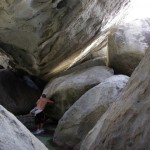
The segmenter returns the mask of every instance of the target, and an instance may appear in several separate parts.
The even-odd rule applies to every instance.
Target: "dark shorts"
[[[45,121],[45,116],[43,111],[39,113],[35,116],[35,123],[38,124],[46,122]]]

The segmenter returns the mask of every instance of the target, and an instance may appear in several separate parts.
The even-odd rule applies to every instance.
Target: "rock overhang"
[[[24,69],[32,74],[36,75],[43,79],[48,80],[53,76],[66,69],[70,67],[75,63],[87,55],[93,48],[98,49],[100,44],[105,39],[107,39],[107,35],[99,41],[94,43],[94,40],[103,35],[117,20],[117,16],[126,11],[131,1],[132,0],[120,1],[114,1],[112,0],[99,2],[98,0],[90,1],[80,1],[54,0],[50,1],[46,0],[42,0],[34,1],[36,0],[26,1],[23,0],[19,1],[13,0],[11,1],[1,1],[0,26],[0,39],[1,43],[7,44],[12,46],[17,47],[18,51],[13,49],[12,51],[19,54],[22,58],[21,59],[10,54],[13,58],[17,60],[17,66]],[[26,58],[22,57],[27,54]],[[7,53],[6,49],[3,50]]]

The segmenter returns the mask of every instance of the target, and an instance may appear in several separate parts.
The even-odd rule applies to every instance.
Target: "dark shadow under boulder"
[[[1,71],[0,69],[0,104],[5,107],[5,108],[11,112],[16,115],[25,114],[29,112],[35,105],[35,104],[41,93],[41,92],[36,84],[27,76],[21,76],[10,70],[6,70],[2,69]]]

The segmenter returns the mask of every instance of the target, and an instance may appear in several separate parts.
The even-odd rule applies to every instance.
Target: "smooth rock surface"
[[[93,87],[97,85],[106,79],[112,76],[113,74],[113,70],[107,67],[103,66],[97,66],[82,70],[79,70],[65,76],[60,77],[53,80],[48,83],[43,92],[43,93],[47,94],[48,99],[49,98],[52,97],[55,101],[55,103],[53,107],[48,109],[49,110],[48,115],[51,117],[57,119],[55,120],[59,120],[67,109],[78,99],[88,90]]]
[[[0,140],[0,149],[3,150],[49,150],[36,138],[30,132],[30,131],[25,128],[16,118],[16,117],[9,112],[0,105]]]
[[[122,94],[118,97],[117,102],[113,103],[113,104],[101,118],[97,123],[95,127],[90,131],[84,140],[80,149],[81,150],[119,150],[125,150],[129,149],[136,150],[146,150],[150,149],[150,143],[149,145],[150,137],[150,119],[149,115],[150,107],[150,66],[149,68],[150,60],[150,49],[148,49],[145,56],[140,63],[136,69],[133,73],[125,89]]]
[[[80,145],[88,132],[91,130],[99,119],[105,112],[108,108],[116,99],[119,93],[122,91],[126,84],[129,78],[127,76],[121,75],[116,75],[118,76],[113,76],[105,80],[105,81],[94,87],[88,91],[78,100],[74,103],[71,107],[63,116],[60,120],[55,131],[54,138],[53,137],[54,142],[58,144],[59,145],[66,147],[66,146],[74,148],[79,149]]]
[[[116,29],[113,29],[112,33],[109,35],[108,42],[108,54],[109,66],[113,68],[117,72],[115,73],[120,73],[128,75],[131,75],[134,70],[137,66],[143,57],[145,53],[145,51],[150,45],[149,39],[150,35],[150,28],[149,24],[150,20],[146,19],[148,20],[135,20],[129,23],[122,23],[122,25],[116,26]]]

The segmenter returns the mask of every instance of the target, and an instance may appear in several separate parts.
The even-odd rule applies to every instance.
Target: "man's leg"
[[[36,134],[34,135],[39,134],[40,126],[39,118],[37,114],[35,117],[35,119],[36,131],[33,132],[33,134]]]
[[[35,116],[35,123],[37,131],[39,128],[40,130],[40,122],[38,114]]]
[[[37,130],[40,129],[40,124],[37,124],[36,127]]]
[[[44,129],[45,116],[43,111],[42,111],[39,116],[40,118],[40,129]]]
[[[37,125],[37,129],[35,133],[33,134],[40,134],[44,132],[44,127],[43,129],[44,125],[44,121],[45,119],[44,114],[45,113],[41,112],[36,115]]]
[[[40,123],[39,128],[40,129],[44,129],[44,123]]]

